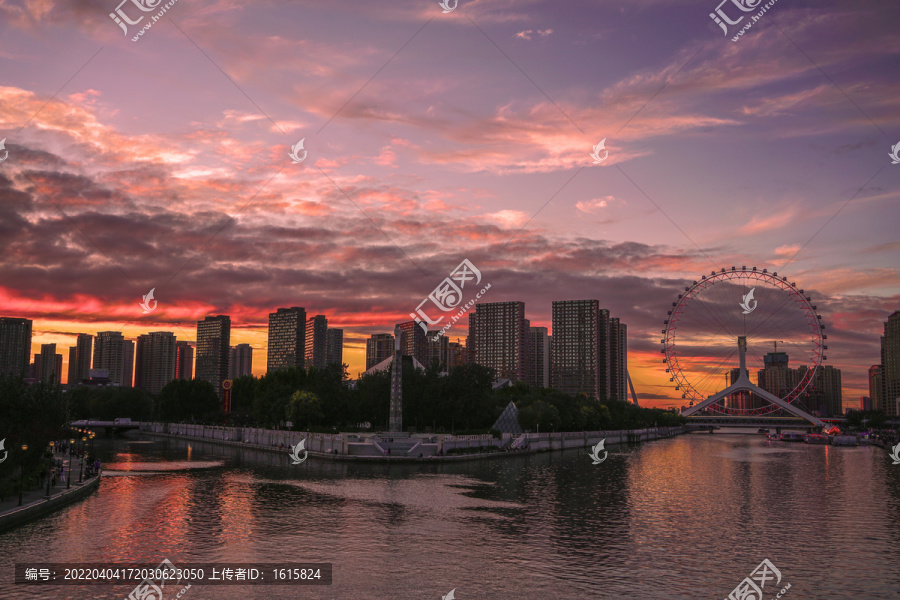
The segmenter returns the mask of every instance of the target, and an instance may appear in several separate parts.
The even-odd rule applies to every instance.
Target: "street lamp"
[[[80,484],[83,482],[83,478],[84,458],[85,444],[87,440],[87,436],[81,437],[82,444],[80,458],[80,471],[78,483]]]
[[[50,450],[50,454],[48,458],[47,484],[47,490],[46,495],[49,499],[51,493],[50,486],[52,470],[52,463],[54,451],[55,442],[50,440],[49,444]]]
[[[69,440],[69,456],[67,472],[67,489],[70,489],[71,477],[71,462],[73,447],[74,449],[75,439],[73,438]]]
[[[23,492],[24,470],[24,465],[25,457],[24,453],[28,450],[28,446],[24,444],[20,447],[23,453],[20,462],[20,474],[19,489],[18,506],[22,506],[23,500]]]

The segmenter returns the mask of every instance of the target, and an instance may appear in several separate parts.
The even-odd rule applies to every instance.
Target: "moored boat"
[[[814,444],[827,445],[831,441],[829,437],[821,434],[808,434],[804,436],[804,442],[808,444]]]
[[[803,433],[795,432],[785,432],[780,435],[780,440],[787,442],[799,442],[804,441]]]

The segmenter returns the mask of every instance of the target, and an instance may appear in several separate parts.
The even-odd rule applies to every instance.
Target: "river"
[[[876,447],[853,448],[765,442],[764,436],[719,433],[689,435],[632,446],[613,446],[606,461],[594,466],[585,449],[448,464],[367,464],[311,459],[293,466],[287,456],[238,450],[213,444],[140,436],[98,441],[98,450],[106,471],[99,491],[85,501],[0,536],[0,599],[124,599],[134,586],[33,586],[12,584],[12,564],[28,562],[133,563],[247,563],[308,562],[333,564],[331,586],[193,584],[181,600],[289,600],[312,599],[438,600],[455,589],[455,600],[555,599],[722,600],[766,558],[780,571],[781,582],[769,581],[762,597],[769,600],[788,584],[783,600],[895,599],[900,596],[900,465],[893,466],[886,450]]]

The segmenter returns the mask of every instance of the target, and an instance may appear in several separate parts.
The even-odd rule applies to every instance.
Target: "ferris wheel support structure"
[[[738,378],[734,383],[723,390],[693,406],[682,411],[682,415],[689,416],[721,400],[731,394],[738,391],[748,391],[780,407],[794,415],[802,418],[819,427],[825,428],[826,424],[815,416],[804,411],[791,403],[787,402],[752,383],[747,375],[745,354],[747,347],[746,337],[741,335],[738,339],[738,348],[740,367]]]

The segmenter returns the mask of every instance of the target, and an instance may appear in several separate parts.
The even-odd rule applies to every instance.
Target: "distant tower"
[[[401,334],[400,327],[396,326],[394,334],[395,343],[394,348],[394,355],[392,363],[392,374],[389,421],[389,431],[394,432],[398,432],[402,431],[402,363]]]

